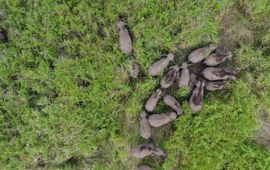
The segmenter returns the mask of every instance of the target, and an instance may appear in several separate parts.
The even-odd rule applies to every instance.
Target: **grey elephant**
[[[154,127],[159,127],[164,125],[176,119],[177,115],[175,112],[169,112],[167,113],[153,114],[149,116],[148,120],[150,125]]]
[[[209,56],[209,54],[217,48],[217,46],[213,44],[208,45],[207,47],[203,47],[195,50],[188,55],[188,61],[190,61],[192,63],[198,63],[202,61],[204,59]]]
[[[222,68],[214,67],[208,67],[203,70],[202,74],[206,79],[211,81],[222,80],[229,80],[227,79],[235,80],[236,78],[236,74],[238,73],[234,70]]]
[[[120,49],[121,49],[123,53],[128,54],[132,52],[132,41],[127,28],[127,24],[122,21],[118,21],[117,26],[118,26],[119,36],[119,41]]]
[[[157,104],[159,100],[162,95],[162,93],[163,93],[161,89],[157,89],[157,90],[153,92],[149,99],[147,101],[145,105],[145,109],[150,112],[151,112],[155,109]]]
[[[219,53],[217,52],[212,54],[204,60],[204,63],[208,66],[216,66],[226,61],[227,60],[231,60],[233,55],[232,52],[229,51],[225,53]]]
[[[177,114],[177,115],[181,115],[182,114],[182,110],[179,103],[178,102],[173,96],[169,95],[165,95],[163,99],[163,102],[168,106],[172,108]]]
[[[179,75],[179,68],[176,64],[175,66],[172,66],[169,72],[161,79],[160,84],[162,88],[166,89],[170,87],[176,79],[176,76]]]
[[[196,83],[196,87],[193,89],[192,94],[189,101],[189,105],[191,109],[193,114],[199,112],[202,108],[203,100],[204,90],[205,82],[203,81],[199,81]]]
[[[178,82],[178,86],[181,87],[187,87],[189,86],[190,78],[190,72],[188,68],[188,64],[187,63],[183,63],[181,66],[181,71],[179,75]]]
[[[155,76],[159,74],[161,72],[168,66],[170,62],[174,60],[174,54],[172,53],[170,53],[166,55],[167,56],[159,60],[152,64],[149,68],[149,73],[151,76]]]
[[[164,156],[162,157],[166,156],[165,152],[162,149],[155,147],[151,144],[142,144],[140,145],[139,145],[131,150],[131,154],[136,158],[143,159],[144,157],[151,156]]]
[[[223,89],[225,85],[225,81],[219,81],[215,82],[207,82],[205,88],[209,91],[215,91]]]
[[[149,139],[151,136],[151,128],[148,121],[147,117],[148,117],[147,113],[144,111],[143,110],[140,114],[140,132],[141,136],[145,139]]]

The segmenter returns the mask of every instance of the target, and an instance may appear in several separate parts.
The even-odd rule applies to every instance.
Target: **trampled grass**
[[[152,78],[147,73],[148,66],[166,52],[176,53],[176,62],[181,63],[189,52],[196,48],[212,42],[232,49],[234,54],[233,64],[227,66],[241,68],[237,81],[229,83],[223,91],[205,94],[204,109],[193,118],[185,100],[182,105],[185,114],[172,124],[155,130],[156,144],[167,151],[168,156],[163,164],[161,159],[149,158],[143,161],[157,169],[269,169],[270,163],[269,152],[266,147],[259,144],[254,135],[263,122],[269,122],[270,102],[270,25],[270,4],[268,0],[248,1],[237,0],[207,1],[115,1],[100,1],[72,0],[68,1],[14,0],[0,0],[0,26],[8,31],[9,43],[0,43],[0,169],[110,169],[114,170],[134,169],[140,161],[129,156],[130,148],[145,141],[139,137],[139,114],[147,97],[158,86],[159,78]],[[118,34],[115,22],[120,18],[128,23],[133,39],[134,53],[145,74],[139,79],[131,82],[128,76],[129,57],[121,53],[118,44]],[[176,96],[185,95],[184,91],[177,91]]]

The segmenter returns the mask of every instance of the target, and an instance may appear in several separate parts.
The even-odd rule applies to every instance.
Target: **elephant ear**
[[[205,86],[207,82],[205,81],[207,80],[202,80],[201,85],[203,88]]]
[[[201,83],[201,81],[198,81],[195,83],[196,87],[199,87]]]

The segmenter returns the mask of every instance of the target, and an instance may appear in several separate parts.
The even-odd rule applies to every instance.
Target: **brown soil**
[[[232,7],[223,11],[221,18],[220,38],[223,46],[229,50],[232,50],[241,44],[253,43],[254,39],[254,36],[252,31],[251,30],[251,25],[248,20],[244,17],[244,14],[240,13],[236,8]]]

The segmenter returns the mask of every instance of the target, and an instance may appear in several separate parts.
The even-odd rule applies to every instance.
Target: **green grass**
[[[159,80],[151,77],[146,73],[149,65],[163,54],[170,51],[176,53],[176,62],[181,63],[189,52],[198,47],[213,42],[233,49],[234,57],[233,62],[227,67],[238,67],[242,70],[238,76],[238,80],[227,85],[224,91],[205,94],[204,109],[193,118],[185,101],[182,107],[186,114],[174,122],[172,133],[169,126],[154,130],[158,133],[155,137],[157,144],[167,151],[168,157],[161,166],[159,159],[151,158],[144,160],[157,169],[270,169],[269,151],[255,142],[254,133],[260,128],[261,114],[270,114],[270,22],[270,4],[268,0],[248,1],[239,0],[185,1],[174,2],[154,1],[95,1],[79,0],[61,1],[49,0],[45,1],[37,0],[0,0],[0,26],[8,30],[9,42],[0,44],[0,169],[34,169],[40,166],[46,169],[76,169],[115,170],[134,169],[140,161],[129,156],[130,148],[145,141],[139,137],[139,114],[148,95],[158,86]],[[146,74],[142,79],[130,82],[128,77],[129,59],[119,50],[116,23],[120,16],[128,23],[133,37],[134,53]],[[186,92],[178,91],[174,93],[179,97]]]

